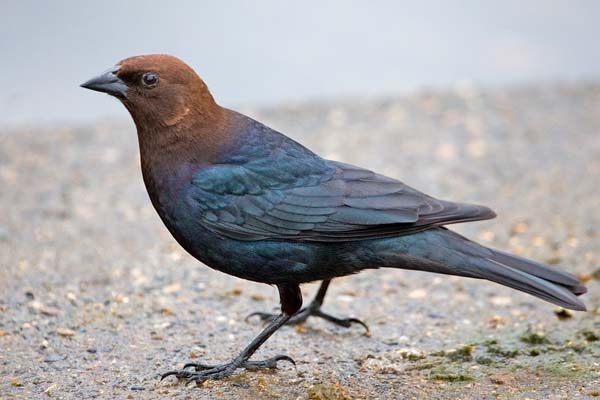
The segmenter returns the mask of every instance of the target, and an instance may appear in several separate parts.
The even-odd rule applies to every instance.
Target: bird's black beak
[[[128,87],[122,80],[117,77],[116,73],[120,66],[116,66],[103,73],[102,74],[87,81],[80,85],[81,87],[92,90],[106,93],[113,96],[121,98],[126,98]]]

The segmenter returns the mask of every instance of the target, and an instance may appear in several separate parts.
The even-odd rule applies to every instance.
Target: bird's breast
[[[142,170],[144,182],[151,201],[156,210],[166,224],[174,217],[175,211],[181,192],[185,191],[186,187],[190,185],[192,177],[198,168],[191,163],[183,163],[174,168],[160,168],[143,166]]]

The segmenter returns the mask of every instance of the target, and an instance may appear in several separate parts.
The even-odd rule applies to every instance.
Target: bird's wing
[[[440,225],[493,218],[496,214],[487,207],[438,200],[409,187],[401,182],[352,165],[315,158],[307,158],[297,155],[292,158],[286,156],[265,163],[237,165],[216,165],[195,175],[193,179],[190,194],[201,211],[202,224],[217,233],[239,240],[279,240],[337,242],[403,235]]]

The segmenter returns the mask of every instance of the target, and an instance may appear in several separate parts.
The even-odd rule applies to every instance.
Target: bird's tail
[[[576,297],[588,291],[575,276],[540,263],[504,252],[482,246],[444,228],[435,229],[437,238],[429,241],[429,245],[442,246],[436,251],[430,251],[427,255],[427,259],[436,263],[428,268],[419,268],[447,274],[465,276],[489,280],[527,293],[562,307],[574,310],[586,311],[585,304]]]

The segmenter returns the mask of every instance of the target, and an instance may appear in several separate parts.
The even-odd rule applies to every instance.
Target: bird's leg
[[[303,308],[290,318],[286,323],[292,325],[303,323],[311,316],[318,317],[340,326],[348,328],[353,324],[358,324],[364,327],[366,332],[370,332],[368,326],[361,320],[354,318],[338,318],[322,311],[321,310],[327,290],[332,279],[323,280],[315,297],[307,307]],[[277,318],[277,314],[273,314],[261,312],[254,312],[246,317],[246,320],[254,316],[258,316],[262,321],[272,321]]]
[[[265,329],[240,353],[228,363],[215,365],[209,365],[201,363],[189,363],[184,366],[182,370],[170,371],[162,374],[161,380],[172,375],[180,379],[184,379],[188,383],[195,382],[199,384],[207,380],[224,378],[233,374],[236,369],[241,368],[249,370],[254,370],[266,368],[277,368],[277,361],[288,361],[295,365],[294,360],[286,355],[278,355],[264,360],[256,361],[250,361],[249,359],[264,342],[283,325],[301,308],[302,302],[302,297],[300,289],[297,284],[279,284],[278,288],[280,296],[282,313],[272,319]],[[194,370],[187,369],[192,367]]]

